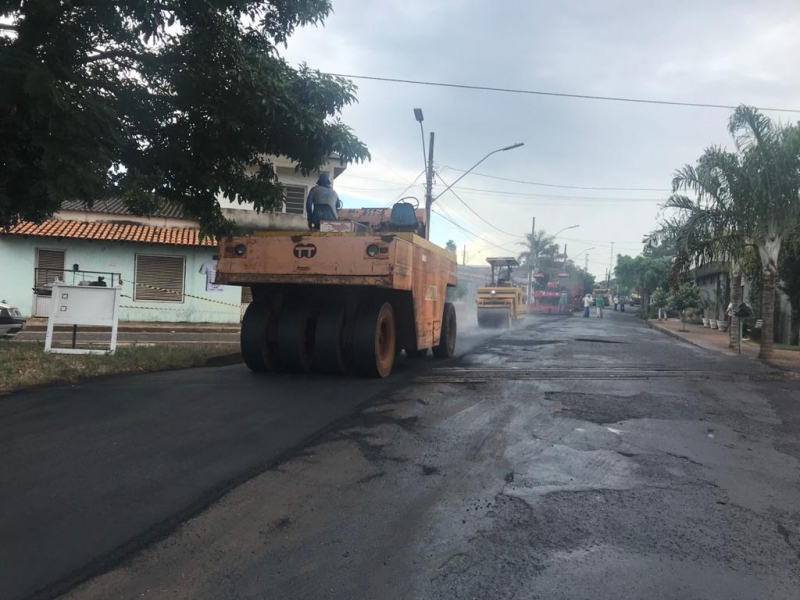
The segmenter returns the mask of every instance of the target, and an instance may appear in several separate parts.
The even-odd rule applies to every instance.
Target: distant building
[[[696,284],[700,289],[703,298],[711,303],[711,307],[705,312],[711,318],[725,318],[725,311],[731,300],[731,277],[726,263],[714,262],[692,270],[692,275]],[[776,295],[778,299],[777,324],[775,331],[777,340],[782,343],[788,343],[790,338],[791,308],[788,297],[776,288]],[[752,284],[743,276],[742,281],[743,292],[742,297],[747,303],[751,294]]]

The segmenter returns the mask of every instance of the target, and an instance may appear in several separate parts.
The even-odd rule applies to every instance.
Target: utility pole
[[[435,135],[432,131],[429,138],[428,161],[426,172],[426,193],[425,197],[426,215],[426,236],[425,234],[426,239],[430,239],[430,231],[431,211],[433,200],[432,193],[433,175],[434,139]]]
[[[462,266],[465,266],[466,256],[466,245],[464,244],[462,248]]]
[[[533,277],[534,250],[535,236],[535,217],[532,218],[531,240],[529,249],[528,266],[529,275],[528,280],[528,297],[531,298],[533,291],[533,285],[532,281]]]
[[[587,253],[585,257],[584,271],[588,272],[589,254]]]
[[[612,272],[614,251],[613,250],[614,246],[614,242],[611,242],[611,246],[609,263],[607,285],[606,287],[610,290],[610,279]]]

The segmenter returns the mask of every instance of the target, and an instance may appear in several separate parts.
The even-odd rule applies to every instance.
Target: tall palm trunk
[[[734,273],[731,280],[731,302],[734,312],[742,301],[742,294],[741,275],[738,273]],[[739,318],[732,314],[731,319],[731,323],[729,331],[729,348],[738,348],[740,340]]]
[[[770,271],[764,273],[762,300],[762,327],[760,351],[758,357],[762,359],[767,359],[772,357],[774,352],[774,319],[775,297],[775,274]]]

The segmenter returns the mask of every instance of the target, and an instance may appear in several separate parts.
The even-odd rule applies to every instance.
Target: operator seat
[[[412,204],[405,202],[398,202],[392,206],[389,223],[390,229],[394,231],[403,231],[416,232],[419,226],[414,207]]]

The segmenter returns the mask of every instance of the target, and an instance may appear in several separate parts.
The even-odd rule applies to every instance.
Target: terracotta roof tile
[[[202,246],[213,247],[217,246],[216,240],[209,238],[200,239],[199,229],[193,228],[169,228],[141,225],[89,222],[62,220],[48,220],[38,224],[23,221],[4,233],[12,235],[117,241],[123,241],[184,246]]]

